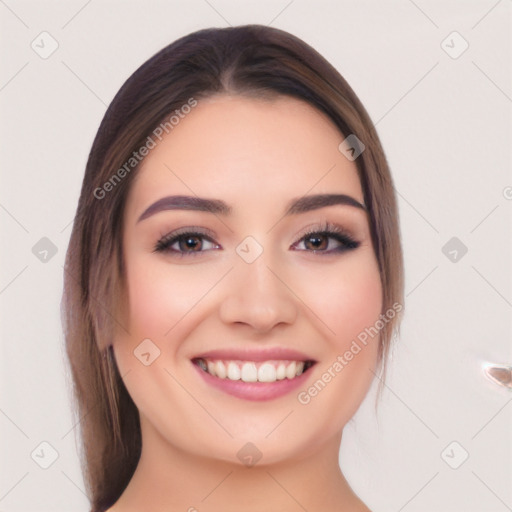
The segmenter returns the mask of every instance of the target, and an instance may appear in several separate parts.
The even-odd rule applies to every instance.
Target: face
[[[305,457],[340,439],[342,429],[360,405],[371,383],[378,353],[378,335],[361,344],[361,333],[375,324],[381,313],[381,282],[370,234],[370,227],[356,168],[337,148],[344,138],[326,116],[304,102],[284,96],[272,101],[228,96],[218,96],[200,101],[147,155],[132,185],[125,209],[123,243],[126,272],[126,307],[122,317],[128,332],[119,332],[113,343],[116,359],[125,384],[140,413],[144,446],[242,464],[245,456],[261,456],[260,464]],[[333,202],[310,201],[316,195],[336,195]],[[170,196],[192,196],[181,203]]]

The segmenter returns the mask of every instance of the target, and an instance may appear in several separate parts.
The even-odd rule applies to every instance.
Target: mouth
[[[259,361],[227,360],[200,358],[196,358],[191,361],[203,371],[214,377],[221,379],[227,379],[233,381],[242,381],[246,383],[272,383],[286,379],[291,380],[300,376],[316,363],[312,360],[275,360]]]
[[[311,369],[317,362],[295,351],[274,349],[276,350],[252,351],[215,351],[192,358],[191,361],[202,379],[210,386],[230,395],[246,400],[258,401],[275,399],[289,393],[300,386],[309,376]]]

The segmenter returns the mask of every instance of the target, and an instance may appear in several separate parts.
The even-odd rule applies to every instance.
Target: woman
[[[338,72],[307,44],[282,30],[252,25],[199,31],[175,41],[141,66],[120,89],[103,119],[89,157],[67,255],[63,304],[66,341],[82,434],[84,476],[94,512],[195,510],[199,511],[308,510],[365,511],[370,510],[352,490],[339,468],[338,457],[343,428],[361,404],[377,371],[385,375],[385,361],[402,312],[403,273],[397,208],[390,173],[375,129],[359,99]]]

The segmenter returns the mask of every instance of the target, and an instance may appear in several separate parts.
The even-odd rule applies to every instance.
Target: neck
[[[306,457],[263,466],[256,465],[249,467],[186,453],[171,445],[147,424],[142,428],[143,440],[141,457],[133,477],[119,500],[108,512],[127,512],[144,510],[148,512],[171,512],[176,511],[199,512],[213,511],[234,512],[258,512],[271,509],[285,512],[303,510],[328,510],[342,512],[369,511],[354,493],[339,468],[338,457],[341,435],[327,441],[322,449]]]

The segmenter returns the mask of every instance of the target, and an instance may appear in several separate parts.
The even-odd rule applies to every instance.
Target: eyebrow
[[[168,210],[186,210],[203,211],[226,216],[232,213],[232,208],[223,201],[216,199],[201,198],[196,196],[175,195],[162,198],[150,205],[140,216],[137,222],[141,221],[160,212]],[[367,207],[351,196],[344,194],[316,194],[293,199],[289,202],[285,211],[284,216],[300,214],[333,205],[344,205],[351,206],[366,211]]]

